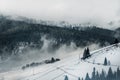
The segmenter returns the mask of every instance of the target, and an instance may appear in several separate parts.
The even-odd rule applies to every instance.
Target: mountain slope
[[[111,44],[114,40],[115,39],[114,35],[114,31],[106,29],[95,27],[97,26],[94,26],[83,28],[81,26],[77,27],[61,27],[50,25],[44,24],[44,25],[40,23],[35,23],[24,21],[18,21],[10,19],[8,19],[5,17],[1,17],[0,20],[0,55],[4,60],[4,57],[9,56],[12,54],[18,54],[16,53],[12,53],[15,52],[14,50],[18,49],[21,43],[25,44],[24,45],[29,47],[36,48],[40,49],[43,45],[43,41],[41,41],[41,38],[45,35],[48,40],[52,40],[53,41],[51,45],[50,46],[50,50],[52,51],[58,49],[61,45],[66,44],[66,45],[70,45],[71,42],[75,43],[77,47],[84,47],[92,43],[100,43],[101,46],[106,45],[106,43],[107,43]]]
[[[42,65],[37,67],[27,69],[22,71],[23,70],[19,70],[3,73],[1,73],[0,76],[3,76],[4,74],[4,79],[7,80],[64,80],[66,74],[70,80],[78,80],[79,76],[81,79],[82,77],[85,78],[87,72],[88,73],[90,74],[88,75],[92,75],[93,68],[95,67],[98,72],[99,70],[99,73],[101,73],[103,68],[106,73],[110,67],[111,67],[113,71],[116,71],[117,68],[120,67],[119,56],[120,56],[119,51],[120,53],[120,44],[117,45],[111,45],[98,50],[92,51],[91,53],[91,57],[85,60],[83,60],[79,59],[79,55],[78,51],[73,53],[73,54],[68,57],[68,56],[63,58],[62,60],[61,58],[61,61],[51,64]],[[112,63],[109,65],[104,65],[103,66],[104,62],[105,57]],[[81,56],[82,58],[82,53]]]

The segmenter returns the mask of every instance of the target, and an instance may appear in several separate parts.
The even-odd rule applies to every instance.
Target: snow
[[[45,64],[37,67],[31,68],[29,68],[25,70],[20,70],[22,69],[10,71],[2,73],[0,73],[0,80],[4,78],[4,80],[64,80],[65,75],[67,75],[70,80],[78,80],[78,77],[82,78],[83,76],[83,79],[86,75],[86,73],[89,73],[90,77],[94,67],[99,71],[100,74],[103,68],[106,71],[108,71],[109,67],[112,67],[112,70],[116,70],[118,66],[119,68],[120,66],[119,58],[120,54],[120,44],[117,45],[119,46],[113,45],[112,45],[105,47],[101,49],[90,52],[91,53],[91,57],[85,60],[86,61],[79,59],[79,54],[80,53],[74,53],[71,55],[70,55],[67,57],[62,58],[61,61],[56,62],[51,64]],[[110,60],[111,64],[111,65],[104,66],[103,64],[104,62],[105,57],[108,59],[106,60]],[[83,54],[80,55],[82,57]]]

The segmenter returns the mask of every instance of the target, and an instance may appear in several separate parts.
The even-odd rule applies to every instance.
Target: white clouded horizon
[[[120,17],[120,0],[0,0],[0,13],[10,15],[16,15],[28,17],[38,19],[54,21],[66,21],[72,23],[85,23],[89,22],[93,24],[95,24],[101,26],[106,26],[108,22],[113,21],[119,21]],[[120,24],[116,23],[115,22],[116,26],[120,26],[118,25]]]

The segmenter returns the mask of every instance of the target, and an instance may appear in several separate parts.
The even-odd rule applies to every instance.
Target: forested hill
[[[94,26],[84,28],[78,27],[60,27],[42,24],[34,23],[29,23],[26,21],[17,21],[5,18],[6,17],[0,17],[0,54],[2,54],[4,52],[9,52],[10,55],[11,53],[11,51],[15,49],[13,48],[16,48],[20,42],[27,43],[28,45],[32,43],[35,45],[31,47],[41,48],[43,44],[43,41],[41,41],[41,37],[44,36],[46,36],[47,39],[52,39],[54,41],[51,45],[52,48],[50,49],[56,49],[60,47],[60,45],[65,44],[69,45],[71,42],[75,43],[78,47],[82,47],[88,45],[90,43],[100,43],[101,45],[102,46],[106,44],[107,43],[111,43],[113,42],[115,38],[114,37],[115,31],[105,29]]]

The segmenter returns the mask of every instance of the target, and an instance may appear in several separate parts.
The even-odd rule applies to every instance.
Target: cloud
[[[22,16],[29,17],[37,19],[47,20],[58,21],[67,21],[71,23],[82,23],[91,22],[93,24],[99,24],[97,25],[101,26],[105,25],[104,28],[108,22],[115,20],[120,18],[120,16],[118,16],[119,8],[120,8],[119,4],[119,0],[0,0],[0,9],[1,13],[13,15],[17,15]]]

